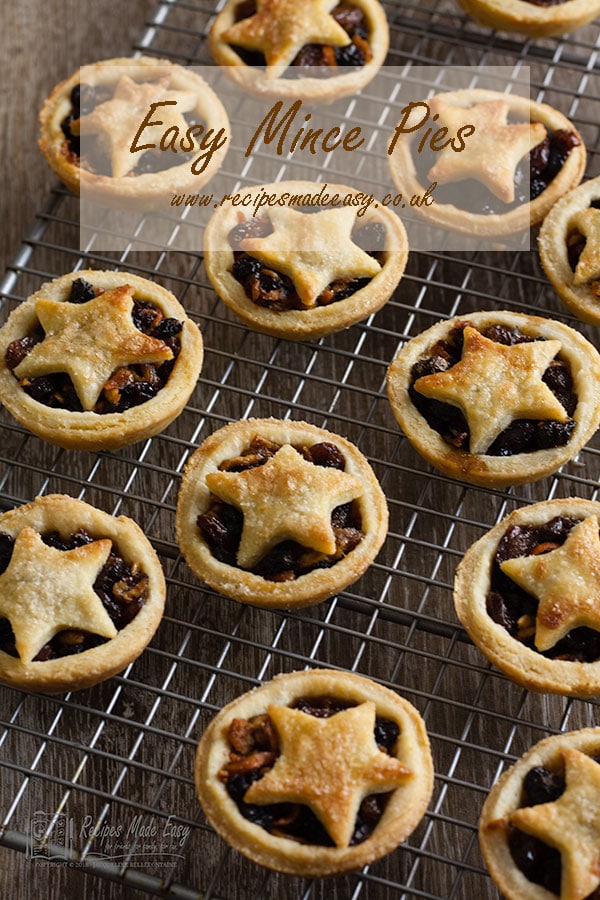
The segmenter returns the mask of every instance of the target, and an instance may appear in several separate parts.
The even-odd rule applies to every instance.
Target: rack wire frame
[[[84,692],[49,697],[3,688],[0,702],[1,844],[28,854],[32,865],[68,864],[154,895],[184,898],[411,898],[454,900],[499,897],[483,866],[476,839],[477,819],[485,795],[503,769],[540,737],[596,723],[598,703],[529,693],[510,683],[474,649],[455,618],[451,597],[454,569],[469,544],[518,505],[559,496],[599,497],[600,445],[597,438],[573,461],[542,482],[507,491],[475,489],[442,476],[424,464],[399,432],[384,394],[385,369],[403,342],[439,319],[480,309],[507,309],[551,315],[597,338],[563,310],[541,271],[535,250],[510,254],[413,253],[399,289],[381,312],[346,332],[300,345],[248,332],[215,297],[196,253],[109,254],[78,248],[77,201],[56,186],[1,285],[4,316],[44,280],[81,267],[119,267],[155,279],[174,291],[203,330],[206,347],[204,370],[186,411],[162,435],[117,453],[83,454],[47,446],[1,412],[0,504],[7,509],[45,493],[64,492],[139,521],[160,555],[168,578],[167,614],[152,644],[123,674]],[[192,777],[195,748],[204,726],[226,702],[279,672],[321,665],[364,674],[404,694],[423,714],[431,737],[436,772],[435,791],[428,813],[411,838],[394,853],[361,872],[327,881],[285,878],[261,869],[227,848],[208,827],[196,801]],[[204,588],[186,568],[174,540],[174,515],[178,485],[185,461],[206,435],[231,419],[270,415],[300,418],[348,435],[369,458],[389,499],[390,533],[378,560],[357,584],[316,608],[295,612],[257,610],[231,602]],[[577,123],[588,147],[587,178],[600,174],[599,28],[595,24],[566,38],[535,42],[482,29],[458,11],[454,0],[385,1],[391,28],[390,65],[531,66],[533,98],[554,104]],[[222,1],[162,0],[135,51],[194,65],[210,64],[205,38]],[[129,839],[107,853],[107,829],[128,829]],[[163,868],[152,829],[169,838]]]

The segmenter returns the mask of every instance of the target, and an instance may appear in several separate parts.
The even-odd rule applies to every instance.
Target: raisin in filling
[[[302,804],[286,803],[259,805],[246,803],[243,798],[251,784],[261,778],[274,765],[279,753],[277,733],[268,714],[261,714],[248,719],[233,719],[229,729],[230,760],[218,774],[243,817],[276,836],[290,838],[302,843],[330,847],[334,845],[326,830],[311,810]],[[370,837],[380,820],[391,793],[369,795],[361,802],[350,845],[360,844]],[[319,718],[327,718],[354,705],[329,696],[320,696],[300,699],[291,707]],[[392,756],[399,734],[399,726],[389,719],[376,718],[374,734],[379,749]]]
[[[559,173],[573,148],[580,145],[580,140],[574,132],[564,129],[547,132],[545,139],[531,150],[529,154],[522,159],[515,170],[515,196],[512,203],[505,203],[500,200],[482,183],[474,179],[466,179],[456,183],[438,184],[435,190],[436,203],[453,205],[468,212],[487,215],[497,215],[506,213],[537,198],[551,183]],[[418,177],[421,183],[428,183],[428,173],[436,161],[436,154],[426,148],[422,152],[415,154],[415,164]]]
[[[98,414],[122,412],[146,402],[155,397],[167,382],[181,348],[180,335],[182,324],[179,320],[165,316],[152,302],[135,299],[132,314],[134,325],[146,335],[162,340],[172,350],[173,358],[160,364],[134,364],[118,368],[105,384],[93,411]],[[25,392],[35,400],[47,406],[75,412],[83,411],[70,377],[65,372],[20,379],[19,383]],[[44,331],[39,325],[31,334],[11,342],[5,351],[5,362],[8,369],[13,372],[35,345],[44,339]],[[80,278],[73,282],[67,303],[85,303],[104,292]]]
[[[228,237],[229,243],[234,252],[232,274],[242,286],[247,297],[258,306],[278,311],[301,310],[307,309],[298,296],[292,281],[288,276],[266,266],[253,256],[240,249],[240,244],[247,238],[264,237],[272,232],[270,220],[263,218],[253,218],[239,224],[232,229]],[[378,222],[370,222],[357,229],[351,238],[383,266],[386,235],[385,226]],[[369,283],[371,278],[360,278],[340,277],[328,285],[315,300],[316,307],[327,306],[350,297]]]
[[[113,93],[110,88],[81,83],[75,85],[70,94],[71,110],[61,122],[61,129],[65,139],[63,151],[69,162],[100,175],[112,176],[112,167],[110,158],[104,151],[100,141],[87,141],[86,146],[86,157],[82,156],[80,136],[72,131],[72,123],[82,116],[90,114],[96,107],[112,98]],[[181,165],[190,158],[190,154],[157,150],[149,150],[142,154],[137,164],[127,177],[133,177],[144,174],[160,172]],[[197,124],[195,120],[185,118],[189,126]]]
[[[118,548],[114,543],[107,561],[99,573],[93,587],[118,631],[126,627],[137,615],[148,599],[148,577],[136,563],[128,564],[121,556]],[[34,661],[46,661],[77,654],[105,643],[107,638],[78,630],[71,629],[59,632],[41,648]],[[41,534],[42,540],[48,545],[63,552],[91,543],[98,538],[91,535],[83,528],[64,538],[57,530]],[[0,619],[0,650],[18,659],[13,632],[8,619]],[[8,567],[13,553],[14,537],[0,531],[0,575]]]
[[[331,521],[337,548],[332,556],[306,548],[292,540],[283,541],[269,551],[251,572],[268,580],[278,582],[291,581],[315,569],[330,567],[354,550],[363,539],[360,514],[355,503],[349,503],[338,507],[332,511]],[[211,502],[206,512],[198,516],[197,525],[203,538],[216,559],[231,566],[237,566],[237,554],[243,526],[243,514],[235,507],[211,495]],[[262,465],[276,454],[282,446],[256,435],[241,456],[222,462],[218,468],[223,471],[238,472]],[[321,442],[308,447],[295,447],[304,458],[316,465],[344,470],[345,466],[343,455],[333,443]]]
[[[512,858],[518,868],[528,880],[543,887],[551,893],[560,896],[561,888],[562,867],[560,852],[538,838],[528,834],[513,826],[509,826],[508,837],[508,844]],[[530,769],[524,779],[522,803],[519,808],[534,806],[539,804],[555,802],[564,792],[566,787],[564,775],[541,766]],[[594,890],[585,900],[600,900],[600,887]],[[600,756],[593,756],[595,762],[600,762]]]
[[[361,67],[372,60],[372,53],[369,41],[369,30],[367,21],[363,10],[349,3],[342,2],[333,8],[330,14],[344,30],[350,39],[349,43],[340,47],[335,47],[313,43],[308,44],[301,48],[291,64],[292,69],[301,70],[307,68],[311,68],[310,76],[326,77],[335,73],[336,67]],[[232,45],[233,49],[248,66],[265,66],[266,61],[262,53],[248,50],[237,45]],[[255,0],[244,0],[236,7],[235,20],[237,22],[255,15],[257,8]],[[297,71],[298,77],[303,77],[303,72]]]
[[[426,375],[446,371],[461,359],[463,343],[463,329],[471,323],[464,321],[451,330],[447,338],[439,341],[430,349],[429,356],[419,359],[412,368],[409,395],[414,405],[432,428],[452,447],[468,451],[470,436],[467,422],[461,410],[449,404],[422,396],[413,387],[416,380]],[[485,455],[506,456],[565,446],[568,442],[577,423],[570,417],[567,421],[520,419],[514,421],[495,439]],[[542,379],[565,409],[568,415],[572,417],[577,406],[577,399],[569,366],[563,359],[555,358],[545,372]],[[483,336],[500,344],[513,345],[536,340],[516,330],[497,323],[480,331]]]
[[[489,591],[486,598],[486,611],[493,621],[505,628],[510,635],[524,645],[547,658],[581,662],[594,662],[600,658],[600,632],[585,626],[574,628],[551,648],[542,652],[535,647],[535,626],[538,604],[537,599],[522,589],[501,570],[500,566],[505,560],[549,552],[563,545],[572,529],[580,522],[570,517],[558,516],[541,526],[525,525],[512,525],[500,540],[493,560]]]

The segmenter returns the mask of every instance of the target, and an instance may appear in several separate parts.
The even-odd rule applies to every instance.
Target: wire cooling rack
[[[344,333],[299,345],[248,332],[218,300],[207,283],[200,255],[192,253],[79,253],[76,199],[57,186],[2,284],[5,314],[47,279],[79,267],[119,267],[153,278],[175,292],[202,329],[207,350],[203,374],[186,410],[161,436],[115,453],[89,454],[58,450],[36,439],[1,412],[0,483],[2,507],[9,508],[44,493],[63,492],[138,521],[160,554],[168,579],[167,615],[149,649],[121,675],[87,691],[49,698],[3,687],[0,700],[1,843],[31,856],[31,866],[70,863],[89,873],[158,895],[185,898],[444,898],[498,898],[483,867],[476,840],[477,818],[486,793],[503,768],[542,736],[597,722],[597,704],[527,693],[493,670],[465,636],[454,615],[450,593],[455,567],[469,544],[517,505],[560,495],[597,499],[600,458],[597,438],[558,474],[537,484],[507,491],[473,489],[435,473],[421,460],[399,433],[384,394],[385,369],[404,340],[441,318],[480,309],[504,308],[553,315],[585,331],[564,312],[542,273],[535,250],[509,255],[412,253],[406,274],[392,300],[376,316]],[[204,727],[222,705],[275,674],[308,666],[328,666],[359,672],[399,691],[422,712],[430,734],[436,771],[434,796],[425,819],[405,845],[365,871],[327,881],[285,878],[262,870],[227,848],[207,825],[196,801],[192,777],[195,748]],[[228,420],[266,415],[301,418],[347,435],[369,458],[389,499],[390,533],[378,560],[355,586],[316,608],[290,613],[244,607],[205,590],[181,560],[174,539],[174,512],[182,468],[198,443]],[[530,65],[533,98],[552,103],[576,122],[589,149],[587,178],[600,174],[598,27],[591,26],[564,40],[531,41],[498,35],[469,21],[452,0],[385,3],[392,30],[389,64]],[[161,2],[136,51],[188,64],[210,64],[205,38],[219,3],[177,0]]]

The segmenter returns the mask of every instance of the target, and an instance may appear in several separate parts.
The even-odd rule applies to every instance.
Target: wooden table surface
[[[400,437],[382,389],[385,367],[425,289],[432,291],[417,318],[471,311],[480,298],[490,307],[498,297],[509,306],[539,303],[540,314],[560,314],[559,303],[537,267],[537,255],[517,257],[522,268],[481,266],[471,280],[463,260],[429,261],[425,255],[413,254],[396,300],[378,315],[376,327],[344,333],[325,342],[311,375],[313,345],[285,344],[275,355],[274,342],[262,335],[242,334],[238,324],[217,306],[213,292],[196,280],[185,298],[204,325],[208,364],[206,382],[199,384],[194,410],[208,410],[208,423],[244,415],[249,407],[254,415],[284,415],[306,409],[306,418],[323,416],[352,439],[351,428],[360,434],[364,450],[389,477],[384,487],[392,504],[393,517],[383,566],[371,572],[367,597],[379,597],[390,573],[394,574],[394,604],[418,618],[422,605],[432,624],[449,622],[449,630],[411,630],[407,638],[402,617],[379,620],[370,626],[363,646],[362,629],[371,607],[341,607],[330,631],[321,633],[312,645],[320,620],[318,610],[292,621],[282,639],[281,656],[268,649],[279,645],[278,619],[253,610],[244,617],[239,646],[250,656],[256,643],[256,660],[250,659],[242,675],[250,683],[263,666],[262,647],[273,669],[284,659],[289,641],[289,667],[302,656],[352,669],[355,664],[354,652],[359,653],[363,673],[384,680],[389,670],[396,677],[396,657],[406,660],[399,683],[409,686],[417,697],[422,690],[435,738],[441,814],[432,820],[432,836],[424,858],[442,856],[460,861],[460,852],[471,853],[460,893],[451,894],[459,900],[469,896],[483,900],[474,832],[454,826],[459,816],[475,820],[482,793],[463,794],[482,759],[487,767],[481,779],[491,783],[507,746],[516,755],[545,733],[546,728],[577,727],[597,720],[597,709],[582,703],[569,704],[562,699],[528,694],[489,672],[469,642],[453,639],[458,627],[451,610],[450,585],[457,560],[476,534],[472,522],[493,523],[506,499],[500,492],[483,493],[434,476]],[[130,54],[156,4],[154,0],[4,0],[0,33],[0,134],[4,187],[0,194],[0,272],[12,259],[56,179],[37,149],[38,109],[53,86],[82,64],[98,59]],[[48,868],[17,853],[0,847],[0,897],[34,900],[71,897],[75,900],[147,900],[148,895],[61,865]],[[600,439],[596,439],[593,452],[566,468],[556,490],[585,495],[595,494],[600,476]],[[257,896],[298,897],[300,892],[276,895],[278,881],[270,882],[272,894],[261,894],[261,873],[251,870],[256,882],[244,881],[248,870],[233,853],[229,856],[227,874],[239,900]],[[210,603],[206,629],[229,641],[238,625],[233,604]],[[220,843],[217,851],[210,835],[200,834],[190,853],[190,884],[201,886],[193,871],[224,852]],[[439,45],[448,33],[448,54],[452,53],[458,4],[430,0],[422,5],[450,10],[437,36]],[[171,599],[181,620],[190,613],[184,604],[194,599],[199,585],[180,568],[186,580]],[[584,78],[569,77],[566,63],[559,71],[561,87],[552,86],[564,108],[568,104],[559,91],[577,91]],[[539,487],[525,488],[509,498],[510,503],[546,497],[547,483]],[[187,695],[186,670],[183,666],[173,693],[173,704],[164,702],[165,720],[176,707],[177,690]],[[30,721],[43,737],[53,709],[49,704],[46,719],[31,720],[45,705],[33,703]],[[577,113],[591,136],[599,117],[582,104]],[[47,448],[32,439],[28,449],[39,453],[39,470],[48,468]],[[209,634],[208,674],[212,659],[221,659],[221,644]],[[464,58],[471,65],[480,60],[482,46],[475,39]],[[222,405],[210,406],[211,384],[224,384]],[[64,480],[85,470],[84,460],[75,454]],[[65,754],[58,741],[52,759],[60,778]],[[375,887],[372,897],[391,899],[399,893],[383,883],[380,891]],[[13,473],[17,496],[26,496],[29,489],[17,483],[21,472],[17,458]],[[421,38],[395,34],[408,54]],[[327,392],[350,372],[339,401]],[[223,373],[229,362],[226,352],[235,360],[238,348],[244,347],[230,377]],[[75,733],[80,711],[75,702],[67,725]],[[321,884],[311,896],[329,900],[331,887]],[[181,423],[182,441],[194,433],[195,421]],[[0,689],[0,720],[9,716],[11,711]],[[190,775],[191,738],[180,771]],[[358,337],[366,339],[355,371],[353,367]],[[157,658],[146,654],[141,663],[145,676]],[[274,377],[262,388],[261,374],[273,364]],[[4,800],[10,796],[11,770],[0,770],[6,780]],[[32,764],[24,733],[22,766]],[[97,762],[111,770],[110,748]],[[345,899],[346,881],[339,881],[334,894]],[[454,749],[466,740],[466,749],[458,764]],[[543,78],[547,60],[537,60],[539,78]],[[486,900],[498,896],[491,884],[486,884]],[[512,723],[531,722],[531,727],[522,733]],[[129,453],[123,452],[122,472],[128,473]],[[172,653],[171,633],[164,632],[165,647]],[[218,705],[224,700],[218,690],[209,702]],[[182,721],[193,705],[180,704]],[[160,755],[159,730],[151,748]],[[138,716],[142,716],[145,697],[140,693]],[[409,3],[417,18],[420,3]],[[427,46],[420,45],[422,56],[429,59]],[[106,748],[115,736],[108,728]],[[424,889],[436,891],[436,885],[426,882]],[[265,394],[256,401],[252,388]],[[183,731],[171,726],[178,741]],[[162,758],[149,761],[160,769]],[[21,747],[19,733],[12,749]],[[100,478],[97,489],[101,494],[104,484]],[[132,782],[140,770],[132,768]],[[197,805],[188,803],[193,816]],[[446,896],[442,887],[435,896]],[[53,784],[43,785],[51,794]],[[477,886],[470,892],[471,878]],[[234,689],[226,680],[226,691]]]
[[[37,147],[39,109],[52,87],[81,65],[102,58],[130,55],[132,44],[139,39],[145,23],[156,7],[154,0],[37,0],[5,1],[2,5],[0,36],[0,158],[3,162],[2,189],[0,196],[0,273],[9,266],[56,178],[45,162]],[[0,896],[20,900],[71,897],[80,900],[116,900],[120,898],[147,898],[147,894],[84,875],[80,872],[61,866],[50,869],[33,865],[20,853],[0,848]]]

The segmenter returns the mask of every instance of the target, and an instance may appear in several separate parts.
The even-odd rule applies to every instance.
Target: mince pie
[[[480,846],[489,871],[506,900],[597,900],[600,896],[600,727],[591,727],[567,733],[556,734],[537,743],[503,774],[492,789],[483,807],[479,824]]]
[[[214,22],[209,37],[211,51],[215,60],[239,86],[261,95],[281,97],[301,97],[314,100],[329,100],[355,92],[370,82],[384,62],[389,45],[389,30],[385,14],[378,0],[350,0],[338,3],[334,0],[228,0]]]
[[[549,279],[562,300],[581,320],[600,326],[600,177],[583,183],[559,200],[545,219],[539,234],[538,245],[542,264]]]
[[[273,204],[255,216],[232,206],[222,207],[215,213],[206,230],[204,244],[206,272],[219,296],[246,324],[258,331],[294,340],[318,337],[350,326],[380,309],[390,297],[403,274],[408,254],[406,233],[398,217],[383,207],[361,212],[359,206],[310,207],[300,205],[276,205],[276,201],[314,196],[319,186],[308,182],[291,181],[260,186],[247,192],[250,196],[263,191],[273,198]],[[326,184],[328,197],[361,198],[358,192],[344,186]]]
[[[227,115],[218,97],[205,81],[191,69],[148,57],[110,59],[84,66],[56,87],[44,104],[40,114],[41,130],[40,149],[53,169],[72,191],[102,205],[124,208],[150,208],[178,191],[196,191],[212,177],[219,168],[226,152],[230,133]],[[210,146],[215,152],[206,154]],[[210,135],[209,146],[204,143]]]
[[[182,410],[194,387],[202,365],[203,345],[201,334],[172,293],[152,282],[126,272],[83,270],[64,275],[47,284],[14,310],[0,332],[0,400],[13,416],[35,434],[64,448],[89,450],[114,449],[151,436],[164,429]]]
[[[395,416],[409,440],[430,463],[447,475],[481,486],[502,487],[535,481],[549,475],[579,452],[597,429],[600,419],[600,356],[594,347],[576,331],[554,320],[502,311],[476,313],[439,322],[406,344],[388,369],[388,394]]]
[[[86,688],[117,673],[138,657],[149,642],[161,621],[165,598],[165,579],[157,556],[141,529],[128,517],[114,517],[79,500],[63,495],[48,495],[0,515],[0,681],[15,686],[51,693]]]
[[[533,37],[546,37],[563,34],[577,29],[590,22],[600,14],[600,0],[459,0],[463,8],[477,21],[483,25],[499,30],[518,32]]]
[[[321,602],[357,580],[372,562],[386,537],[388,517],[386,500],[373,471],[359,450],[345,438],[304,422],[270,419],[252,419],[227,425],[210,436],[191,457],[184,474],[177,506],[177,539],[185,559],[197,576],[217,591],[239,601],[265,607],[301,607]]]
[[[454,601],[458,616],[472,639],[486,656],[512,679],[526,688],[580,697],[597,696],[600,692],[600,547],[599,525],[600,502],[572,498],[544,501],[514,511],[475,543],[467,552],[457,571],[454,592]]]
[[[356,674],[317,669],[284,674],[231,702],[212,721],[199,743],[195,771],[197,792],[207,818],[223,838],[253,861],[278,871],[299,876],[323,876],[361,867],[392,851],[413,832],[425,813],[433,788],[433,766],[425,725],[416,709],[393,691]]]
[[[415,104],[397,140],[392,140],[390,161],[392,176],[397,187],[407,196],[426,193],[435,184],[431,206],[414,207],[431,223],[472,236],[508,235],[521,232],[540,222],[559,198],[581,180],[585,168],[586,152],[581,137],[573,125],[564,115],[553,108],[521,96],[479,89],[468,89],[437,95],[427,101],[428,113],[421,104]],[[453,136],[453,143],[436,152],[431,151],[429,143],[424,146],[421,124],[429,116],[426,124]]]

